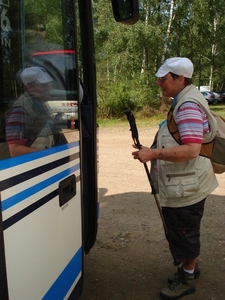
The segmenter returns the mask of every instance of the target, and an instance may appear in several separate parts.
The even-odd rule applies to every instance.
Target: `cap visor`
[[[45,75],[38,78],[37,79],[39,82],[45,84],[43,83],[48,83],[53,81],[53,79],[47,74],[45,74]]]
[[[165,68],[162,66],[161,66],[155,75],[157,77],[162,77],[169,73],[169,71]]]

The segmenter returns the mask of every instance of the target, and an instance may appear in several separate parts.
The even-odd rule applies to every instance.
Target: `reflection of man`
[[[25,29],[26,27],[25,34],[25,63],[27,67],[32,65],[31,61],[31,57],[33,53],[41,51],[56,50],[63,49],[62,45],[55,44],[49,43],[46,40],[48,35],[43,17],[35,14],[29,14],[25,15]]]
[[[6,119],[6,140],[8,144],[10,153],[11,156],[15,156],[36,151],[42,149],[50,147],[54,144],[52,132],[53,130],[53,120],[51,116],[50,110],[46,101],[50,100],[50,92],[52,88],[52,79],[44,68],[36,67],[31,67],[23,70],[20,75],[20,78],[24,85],[26,90],[15,102],[7,114]]]

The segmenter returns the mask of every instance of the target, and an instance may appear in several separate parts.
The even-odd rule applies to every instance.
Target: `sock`
[[[188,273],[191,274],[193,274],[195,269],[189,270],[188,270],[183,267],[183,270]]]

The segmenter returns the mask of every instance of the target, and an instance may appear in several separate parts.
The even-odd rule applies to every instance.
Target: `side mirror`
[[[111,0],[112,4],[113,11],[115,20],[118,22],[128,25],[130,25],[134,24],[138,21],[139,17],[139,7],[138,0]]]

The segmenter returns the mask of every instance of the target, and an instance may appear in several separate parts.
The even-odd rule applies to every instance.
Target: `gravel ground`
[[[160,300],[159,294],[160,290],[167,286],[167,275],[175,271],[171,255],[168,249],[168,245],[164,235],[162,224],[154,198],[151,194],[149,183],[143,165],[137,161],[132,159],[132,141],[128,126],[116,128],[100,128],[99,135],[99,156],[100,160],[99,177],[100,205],[100,214],[98,236],[93,248],[84,260],[84,284],[81,300]],[[192,300],[225,300],[225,237],[224,233],[225,225],[225,174],[218,176],[219,186],[207,200],[201,230],[201,254],[199,258],[199,263],[201,270],[201,275],[196,281],[197,292],[193,294],[182,298]],[[140,141],[143,145],[150,146],[157,128],[156,127],[146,128],[140,127],[139,132]]]

